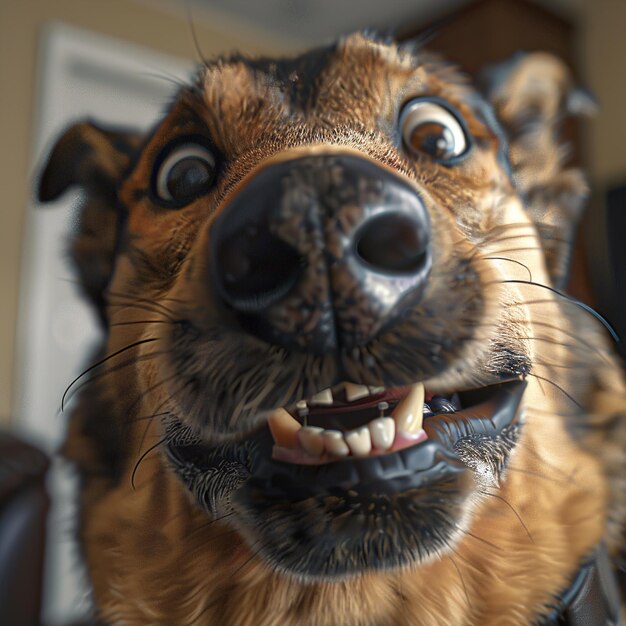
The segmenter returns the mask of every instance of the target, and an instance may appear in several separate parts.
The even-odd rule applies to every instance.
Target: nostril
[[[428,224],[415,217],[393,212],[379,215],[372,218],[360,228],[355,237],[355,248],[358,255],[364,262],[376,270],[395,273],[412,273],[422,269],[426,261],[429,241],[429,231]]]
[[[303,268],[303,262],[296,250],[264,228],[252,225],[217,242],[214,260],[214,269],[222,297],[239,312],[252,313],[260,311],[282,298],[295,285]]]

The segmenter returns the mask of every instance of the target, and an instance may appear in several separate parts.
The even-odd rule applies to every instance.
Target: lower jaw
[[[198,473],[192,490],[201,506],[215,516],[234,513],[234,524],[255,548],[255,553],[273,568],[304,581],[333,581],[351,577],[367,570],[389,570],[420,563],[450,547],[465,525],[473,488],[477,480],[484,480],[484,460],[489,457],[489,446],[494,446],[493,480],[497,481],[515,444],[521,425],[521,401],[526,382],[517,380],[474,392],[472,406],[454,414],[440,415],[427,424],[427,438],[407,447],[362,458],[350,457],[329,463],[296,464],[271,458],[275,442],[268,428],[263,428],[253,439],[204,450],[198,445],[195,450]],[[206,476],[218,468],[229,475],[222,490],[198,492],[198,485],[206,485]],[[189,486],[191,462],[184,464],[177,449],[170,445],[170,457]],[[483,463],[481,467],[472,467],[473,457]]]
[[[468,471],[460,471],[456,474],[441,475],[438,480],[422,487],[410,487],[393,496],[377,494],[368,495],[353,489],[345,490],[339,487],[311,496],[302,495],[294,501],[287,501],[278,493],[268,493],[255,482],[248,483],[233,503],[237,519],[234,526],[239,529],[256,556],[273,570],[304,583],[332,583],[357,577],[366,572],[394,571],[423,564],[452,548],[468,525],[475,499],[470,497],[473,482]]]

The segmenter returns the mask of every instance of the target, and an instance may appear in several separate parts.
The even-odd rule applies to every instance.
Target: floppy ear
[[[41,203],[58,199],[69,187],[78,186],[85,190],[86,197],[80,209],[80,218],[71,238],[70,255],[77,270],[83,291],[96,307],[102,321],[106,321],[104,293],[113,271],[114,259],[126,212],[118,198],[118,186],[143,141],[139,133],[104,129],[93,123],[85,121],[71,126],[57,141],[48,157],[38,182],[37,195]]]
[[[524,55],[520,54],[502,64],[488,68],[481,77],[487,97],[490,101],[509,141],[508,154],[515,183],[526,202],[527,209],[537,226],[543,244],[548,270],[556,288],[563,288],[567,282],[570,257],[576,226],[588,194],[588,187],[582,172],[575,168],[566,168],[564,164],[568,156],[568,146],[562,144],[559,137],[564,119],[570,115],[591,114],[595,111],[595,102],[589,94],[573,85],[572,77],[565,63],[550,54],[534,53]]]

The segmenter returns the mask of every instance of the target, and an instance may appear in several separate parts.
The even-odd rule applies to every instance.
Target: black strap
[[[620,626],[620,619],[621,607],[620,596],[612,566],[605,546],[602,542],[577,573],[571,585],[558,599],[551,612],[540,622],[541,626]]]

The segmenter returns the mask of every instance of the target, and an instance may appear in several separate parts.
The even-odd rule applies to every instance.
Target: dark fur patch
[[[333,58],[337,48],[336,44],[316,49],[293,58],[279,59],[262,57],[254,59],[250,59],[242,57],[234,57],[233,61],[242,62],[253,71],[263,75],[282,92],[286,94],[293,106],[303,111],[315,106],[315,101],[318,88],[318,82],[315,78],[320,76]]]

